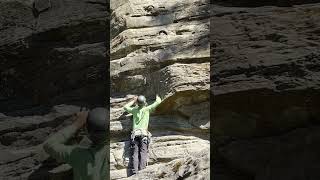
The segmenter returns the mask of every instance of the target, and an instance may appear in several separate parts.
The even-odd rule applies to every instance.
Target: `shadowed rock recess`
[[[210,105],[209,101],[210,89],[210,51],[209,34],[210,2],[206,0],[192,0],[178,1],[166,0],[162,1],[150,0],[124,0],[120,1],[114,0],[111,4],[111,51],[110,74],[111,78],[110,117],[111,142],[110,159],[111,179],[209,179],[209,136],[210,122],[209,111]],[[148,103],[152,103],[155,99],[156,93],[165,99],[150,118],[149,129],[153,135],[149,151],[149,166],[138,175],[127,178],[127,169],[130,152],[129,147],[129,138],[132,124],[132,117],[123,111],[123,106],[131,100],[133,96],[143,94],[147,97]]]
[[[70,115],[80,110],[80,106],[92,107],[104,105],[106,100],[106,79],[105,75],[107,70],[106,55],[106,42],[107,35],[106,19],[108,6],[105,1],[95,0],[1,0],[0,5],[0,179],[21,180],[41,180],[45,179],[66,180],[73,179],[70,167],[57,162],[49,157],[42,149],[43,142],[52,134],[71,123]],[[80,141],[87,145],[84,132],[81,132],[79,138],[75,138],[71,143]]]
[[[297,180],[303,179],[316,180],[320,178],[319,134],[320,100],[320,35],[320,3],[305,3],[292,0],[292,7],[282,7],[276,4],[263,4],[251,6],[240,4],[250,1],[238,1],[234,4],[229,1],[216,1],[211,6],[211,52],[212,56],[211,77],[211,91],[214,95],[212,107],[213,116],[211,130],[214,144],[212,166],[214,179],[225,180]],[[262,3],[264,1],[254,1]]]

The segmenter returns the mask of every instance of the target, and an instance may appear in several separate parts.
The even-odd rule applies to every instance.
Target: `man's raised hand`
[[[156,100],[161,100],[160,96],[157,94],[156,95]]]
[[[81,128],[86,124],[88,115],[88,111],[82,111],[75,114],[75,121],[74,123],[79,130]]]

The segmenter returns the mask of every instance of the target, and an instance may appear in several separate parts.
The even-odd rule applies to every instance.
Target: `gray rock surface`
[[[106,48],[106,36],[110,28],[106,27],[107,5],[106,1],[92,0],[2,0],[0,4],[0,179],[21,180],[41,180],[46,179],[55,180],[72,179],[72,171],[70,166],[56,162],[42,150],[42,144],[49,136],[71,123],[70,116],[80,110],[80,106],[92,107],[105,105],[107,90],[105,85],[107,65],[105,61],[107,57]],[[73,139],[71,143],[86,143],[85,132],[80,132],[78,137]]]
[[[194,155],[188,155],[182,158],[179,158],[165,164],[158,164],[149,166],[147,169],[141,171],[140,174],[133,176],[129,178],[122,178],[125,179],[130,179],[134,180],[145,179],[152,180],[163,179],[168,180],[175,179],[198,180],[209,179],[210,169],[210,155],[207,150],[198,152]]]
[[[318,179],[320,175],[317,169],[319,166],[319,155],[318,157],[320,136],[319,135],[319,126],[314,126],[316,127],[302,128],[298,129],[280,136],[262,138],[250,140],[235,141],[219,149],[221,154],[232,167],[236,167],[249,174],[257,180],[283,179],[287,180],[296,179]]]
[[[213,5],[211,22],[212,34],[211,38],[213,46],[213,58],[216,62],[211,66],[212,91],[215,95],[216,111],[215,122],[217,126],[217,131],[222,135],[242,135],[226,126],[240,122],[241,116],[245,119],[239,124],[248,129],[248,135],[266,135],[266,133],[288,130],[309,123],[312,117],[316,117],[319,112],[318,105],[320,83],[317,58],[319,54],[320,39],[316,36],[318,27],[319,16],[309,16],[316,13],[320,10],[318,4],[295,6],[291,8],[268,7],[248,8],[240,8],[224,7]],[[228,132],[219,132],[223,129]],[[246,104],[239,107],[242,102]]]
[[[56,162],[52,159],[43,151],[42,146],[43,142],[51,135],[72,122],[71,119],[71,115],[80,110],[80,107],[63,105],[53,107],[50,113],[43,116],[34,116],[14,117],[6,116],[5,118],[1,118],[0,125],[0,141],[1,145],[0,150],[0,170],[1,178],[6,179],[41,179],[59,176],[61,179],[70,178],[71,172],[70,166],[69,168],[60,169],[65,166],[56,169],[60,164]],[[84,135],[82,131],[79,137],[80,139]],[[76,142],[80,140],[75,139],[72,141]]]
[[[104,84],[106,77],[102,75],[106,71],[107,67],[105,63],[106,55],[106,48],[105,44],[107,29],[106,25],[107,7],[106,3],[96,1],[76,0],[34,0],[25,1],[17,0],[0,1],[0,75],[1,79],[0,86],[0,95],[1,99],[0,106],[1,112],[9,113],[15,111],[34,107],[40,104],[63,104],[63,103],[84,105],[89,104],[104,104],[101,101],[101,96],[105,96],[106,88]]]
[[[319,179],[319,171],[315,168],[319,166],[317,153],[319,148],[317,144],[319,137],[316,132],[319,124],[319,103],[320,97],[319,60],[320,54],[319,50],[320,42],[319,36],[320,4],[315,1],[291,1],[291,7],[283,7],[275,1],[244,1],[215,1],[211,6],[212,15],[211,20],[211,52],[212,56],[211,71],[211,92],[214,96],[212,115],[211,133],[215,147],[212,151],[213,167],[213,179],[231,180],[298,179]]]

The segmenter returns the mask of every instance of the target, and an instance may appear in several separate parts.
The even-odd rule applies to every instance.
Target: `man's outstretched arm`
[[[78,130],[82,128],[85,124],[87,119],[88,113],[88,112],[83,111],[85,112],[80,112],[76,114],[76,121],[71,125],[59,131],[55,134],[50,137],[45,143],[43,147],[46,152],[52,157],[60,161],[67,162],[65,163],[70,163],[70,157],[71,153],[74,148],[73,146],[69,146],[65,145],[66,142],[74,135],[75,135]]]
[[[133,109],[133,107],[132,106],[136,103],[137,99],[137,97],[135,97],[134,100],[131,101],[124,106],[124,110],[128,112],[128,113],[132,113]]]
[[[162,102],[161,98],[157,95],[156,97],[156,101],[152,104],[148,106],[148,108],[151,112],[155,110],[158,105],[160,105],[161,101]]]

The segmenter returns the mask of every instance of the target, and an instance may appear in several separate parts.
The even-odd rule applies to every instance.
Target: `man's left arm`
[[[162,102],[161,98],[157,95],[156,97],[156,101],[152,104],[148,106],[149,111],[152,112],[155,110],[158,105],[160,105],[161,101]]]

